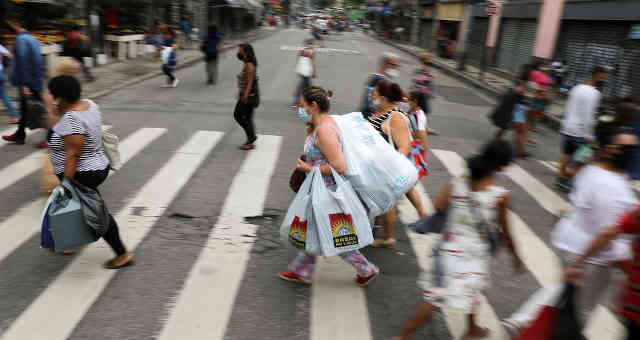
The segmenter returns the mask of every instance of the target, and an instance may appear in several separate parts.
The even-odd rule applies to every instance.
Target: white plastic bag
[[[313,67],[312,63],[311,58],[302,56],[298,58],[298,62],[296,68],[296,73],[304,77],[311,77],[313,74]]]
[[[110,163],[110,168],[115,171],[119,170],[121,168],[122,164],[119,149],[119,138],[115,135],[107,131],[103,131],[102,136],[102,142],[104,151]]]
[[[565,288],[564,282],[547,286],[544,286],[539,289],[515,312],[508,318],[503,320],[504,325],[515,332],[530,325],[538,316],[546,306],[556,306]]]
[[[318,171],[313,180],[312,193],[312,202],[314,215],[323,256],[333,256],[365,247],[373,242],[372,229],[365,209],[354,190],[348,182],[332,168],[333,177],[336,183],[335,188],[328,188],[323,177]]]
[[[414,186],[418,180],[418,171],[408,158],[399,153],[365,120],[360,112],[356,112],[339,116],[332,116],[342,132],[343,136],[343,149],[347,168],[346,177],[353,187],[366,207],[370,218],[378,216],[394,207],[402,196]]]
[[[291,204],[280,228],[280,235],[282,240],[291,244],[295,247],[302,249],[313,254],[320,254],[320,247],[316,225],[315,225],[311,198],[313,179],[317,176],[321,176],[318,169],[313,168],[315,170],[308,174]]]

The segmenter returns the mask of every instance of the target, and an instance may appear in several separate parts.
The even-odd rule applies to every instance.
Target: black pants
[[[298,87],[296,91],[293,103],[297,105],[300,101],[300,97],[304,90],[310,87],[311,87],[311,77],[298,76],[300,77],[300,81]]]
[[[78,171],[74,176],[74,180],[78,181],[81,184],[98,191],[98,186],[102,184],[108,176],[109,168],[107,167],[106,169],[97,171]],[[121,240],[117,223],[111,214],[109,214],[109,227],[103,237],[103,238],[109,245],[117,255],[125,254],[127,251]],[[57,174],[58,178],[62,180],[64,174]]]
[[[633,321],[629,320],[625,320],[626,322],[627,331],[628,335],[627,336],[627,340],[635,340],[640,339],[640,325],[639,325]]]
[[[25,96],[23,92],[23,88],[19,88],[20,98],[20,109],[21,117],[19,123],[18,129],[15,134],[18,139],[26,139],[26,131],[25,133],[27,123],[28,123],[25,117],[28,117],[27,112],[27,96]],[[42,98],[40,92],[35,91],[31,88],[32,96],[41,100]]]
[[[242,102],[242,99],[239,99],[236,105],[234,112],[234,117],[236,121],[244,130],[247,136],[247,143],[253,143],[257,138],[255,132],[255,127],[253,121],[254,108],[252,105],[248,104]]]
[[[167,75],[167,84],[172,84],[176,78],[175,77],[173,74],[173,68],[170,67],[164,64],[162,69],[165,75]]]

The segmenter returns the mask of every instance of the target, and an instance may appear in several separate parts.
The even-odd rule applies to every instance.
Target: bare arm
[[[421,130],[415,132],[414,136],[424,147],[426,150],[429,146],[428,141],[428,136],[426,132],[427,131]]]
[[[321,152],[327,159],[331,167],[338,173],[343,174],[346,172],[346,162],[340,143],[338,134],[333,130],[326,126],[318,128],[317,139],[317,145]],[[321,173],[324,175],[328,175],[332,173],[330,167],[325,165],[320,167]]]
[[[403,117],[397,114],[393,114],[390,119],[389,124],[391,128],[391,136],[397,148],[397,151],[405,156],[409,155],[411,148],[410,132],[407,124]],[[388,130],[384,132],[388,134]],[[386,125],[384,125],[383,128],[384,130]]]
[[[80,156],[81,155],[85,140],[83,135],[74,134],[72,135],[68,135],[63,137],[65,148],[66,155],[64,175],[65,179],[69,179],[73,178],[77,170],[77,161]]]
[[[255,77],[255,65],[251,63],[247,63],[248,77],[248,82],[243,98],[243,102],[244,100],[245,104],[248,97],[252,90]]]
[[[438,211],[443,211],[447,209],[450,203],[450,201],[452,190],[452,184],[448,183],[441,191],[438,195],[435,201],[434,206],[435,210]]]
[[[498,211],[498,223],[502,230],[507,246],[514,258],[516,262],[515,263],[516,271],[521,271],[522,262],[519,257],[511,231],[508,218],[509,196],[504,196],[498,203],[497,207]]]

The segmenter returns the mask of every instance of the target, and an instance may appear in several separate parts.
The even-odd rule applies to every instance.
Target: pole
[[[464,18],[462,34],[460,36],[460,41],[458,51],[458,70],[463,71],[466,69],[466,61],[468,50],[468,42],[470,33],[472,29],[473,23],[472,8],[473,10],[472,0],[466,0],[464,5],[465,9],[465,18]]]

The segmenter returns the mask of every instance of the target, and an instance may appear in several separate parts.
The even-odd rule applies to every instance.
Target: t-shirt
[[[626,268],[627,275],[627,279],[622,297],[622,303],[620,313],[622,316],[640,325],[640,221],[637,210],[622,217],[618,224],[624,233],[632,234],[633,240],[633,257],[631,265]]]
[[[70,135],[82,135],[85,137],[82,151],[77,162],[77,171],[94,171],[103,170],[109,166],[109,161],[104,152],[102,142],[102,118],[98,106],[93,101],[85,100],[91,105],[87,111],[75,111],[67,112],[53,128],[48,141],[50,149],[50,158],[56,174],[60,174],[64,173],[66,158],[66,152],[63,137]]]
[[[413,113],[406,114],[409,120],[409,122],[410,128],[412,132],[422,131],[426,131],[427,129],[427,121],[426,116],[423,110],[419,109],[419,110]]]
[[[574,86],[569,93],[564,115],[561,132],[566,135],[582,138],[594,139],[594,126],[596,122],[595,116],[601,99],[601,93],[595,87],[584,84]]]
[[[626,175],[606,170],[593,165],[586,165],[575,177],[574,189],[569,196],[574,209],[557,223],[551,235],[552,243],[559,249],[575,254],[583,254],[596,236],[603,230],[615,224],[619,216],[628,212],[637,204],[637,200]],[[629,240],[622,237],[613,242],[609,248],[603,250],[588,260],[589,263],[606,265],[613,261],[629,259],[631,254]]]
[[[535,70],[531,72],[530,77],[530,81],[532,81],[538,84],[541,90],[545,91],[549,89],[549,88],[552,84],[552,80],[550,76],[549,76],[545,73],[539,70]]]
[[[3,72],[3,60],[9,53],[9,52],[4,46],[0,45],[0,72]]]

